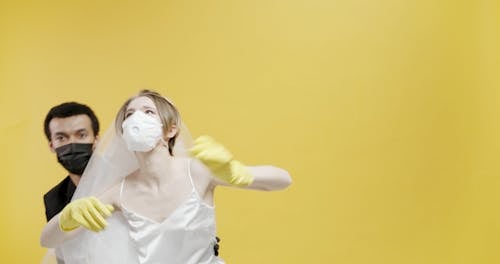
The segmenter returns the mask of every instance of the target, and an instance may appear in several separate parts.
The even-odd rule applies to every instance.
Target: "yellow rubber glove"
[[[114,209],[112,205],[105,205],[95,197],[89,197],[76,200],[68,204],[61,212],[59,222],[60,229],[64,231],[70,231],[79,227],[82,226],[95,232],[101,231],[107,224],[104,217],[109,217]]]
[[[242,163],[233,159],[233,155],[221,144],[217,142],[212,138],[208,136],[200,136],[195,140],[194,145],[190,150],[191,155],[203,162],[212,172],[218,178],[230,184],[238,186],[248,186],[253,182],[254,178],[246,166]]]

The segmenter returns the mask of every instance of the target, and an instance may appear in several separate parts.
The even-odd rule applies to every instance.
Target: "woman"
[[[182,154],[187,138],[183,137],[176,148],[181,126],[180,114],[170,101],[153,91],[143,90],[137,95],[127,100],[118,112],[115,122],[116,129],[127,148],[129,153],[133,153],[135,160],[123,158],[121,162],[109,162],[104,165],[93,165],[92,160],[81,180],[88,178],[98,182],[106,177],[111,187],[97,197],[84,197],[73,201],[46,225],[42,233],[41,240],[42,246],[68,248],[69,255],[79,254],[81,259],[89,259],[89,255],[99,256],[107,254],[106,261],[96,256],[92,261],[102,263],[119,263],[113,256],[120,253],[119,247],[132,249],[136,254],[127,256],[127,263],[222,263],[222,260],[215,256],[213,249],[215,241],[215,214],[213,204],[213,196],[215,188],[220,185],[259,190],[276,190],[286,188],[291,182],[290,176],[285,170],[272,166],[246,166],[233,158],[229,151],[209,137],[203,136],[197,139],[190,151],[194,159]],[[88,243],[84,250],[92,247],[94,252],[88,254],[71,250],[83,241],[93,241],[103,229],[104,233],[121,225],[126,230],[127,238],[116,241],[117,235],[99,246],[97,242]],[[94,183],[86,186],[83,182],[78,187],[93,189],[88,194],[98,194],[99,184]],[[115,209],[121,214],[121,219],[108,223],[104,218],[109,217]],[[137,163],[132,170],[114,173],[122,169],[108,169],[132,164]],[[91,177],[95,167],[99,167],[101,174],[104,169],[106,175]],[[109,177],[119,175],[110,183]],[[85,232],[81,227],[98,233]],[[110,250],[110,244],[119,246]],[[114,152],[122,156],[125,151]],[[73,236],[85,238],[74,239]]]

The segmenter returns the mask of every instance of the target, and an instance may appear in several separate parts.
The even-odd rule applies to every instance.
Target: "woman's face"
[[[153,102],[150,98],[144,96],[140,96],[132,100],[127,107],[125,114],[125,119],[129,117],[131,115],[136,111],[141,111],[148,115],[149,115],[161,122],[160,118],[158,114],[158,110]]]

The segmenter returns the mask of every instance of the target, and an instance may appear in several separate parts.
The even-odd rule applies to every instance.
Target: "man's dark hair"
[[[88,116],[90,118],[94,135],[97,136],[99,131],[99,123],[97,118],[91,108],[86,105],[75,102],[65,102],[50,109],[45,119],[44,124],[44,131],[48,140],[51,141],[51,137],[49,125],[50,121],[54,118],[64,118],[83,114]]]

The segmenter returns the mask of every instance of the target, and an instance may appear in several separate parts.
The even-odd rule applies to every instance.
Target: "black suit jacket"
[[[46,219],[48,221],[57,214],[70,202],[73,195],[76,189],[75,184],[71,180],[69,176],[68,176],[44,195],[44,202],[46,214]]]

